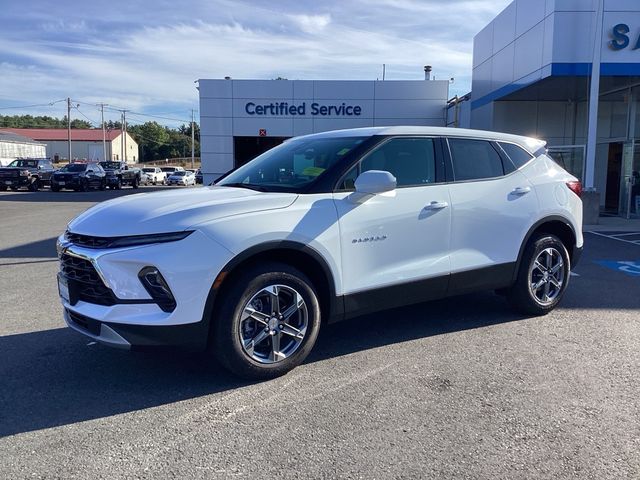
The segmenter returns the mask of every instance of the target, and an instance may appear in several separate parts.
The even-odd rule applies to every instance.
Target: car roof
[[[372,136],[417,135],[441,136],[482,139],[515,143],[531,153],[535,152],[546,145],[545,141],[536,138],[497,132],[479,130],[455,128],[420,126],[389,126],[385,127],[370,127],[336,130],[312,134],[296,138],[334,138],[360,136],[368,137]]]

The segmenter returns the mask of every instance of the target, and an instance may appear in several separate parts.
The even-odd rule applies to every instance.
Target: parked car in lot
[[[198,169],[195,174],[196,184],[203,184],[203,175],[201,169]]]
[[[109,188],[120,189],[127,184],[135,188],[139,187],[141,179],[141,173],[140,169],[129,166],[126,162],[116,161],[104,161],[99,162],[106,174],[106,183]]]
[[[151,184],[155,185],[160,184],[166,184],[166,178],[167,174],[158,167],[143,167],[142,172],[146,174],[149,178]]]
[[[519,136],[469,130],[422,127],[379,127],[327,132],[291,139],[223,177],[212,187],[178,191],[174,190],[104,202],[74,219],[57,242],[61,265],[59,283],[65,319],[70,327],[99,342],[124,349],[142,345],[177,345],[210,349],[221,363],[236,374],[251,378],[268,378],[283,374],[301,363],[313,348],[322,322],[332,322],[379,310],[480,290],[497,290],[519,311],[527,315],[544,315],[557,306],[568,286],[571,268],[578,262],[583,247],[581,183],[547,156],[543,141]]]
[[[28,159],[16,159],[7,166],[0,168],[0,191],[5,191],[9,188],[13,190],[17,190],[22,187],[34,192],[38,190],[42,187],[50,184],[51,177],[54,171],[54,167],[49,159]]]
[[[51,190],[56,192],[62,189],[71,189],[77,191],[87,191],[91,189],[96,189],[105,190],[107,182],[105,171],[99,163],[95,162],[87,163],[71,163],[54,172],[51,178]]]
[[[195,174],[190,171],[186,171],[177,171],[170,175],[167,180],[167,185],[179,185],[188,186],[196,184],[195,178]]]
[[[184,168],[179,166],[168,166],[164,167],[161,167],[161,171],[164,172],[167,178],[172,174],[178,171],[184,171]]]

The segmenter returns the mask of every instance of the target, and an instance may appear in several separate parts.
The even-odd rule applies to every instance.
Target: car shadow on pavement
[[[4,259],[27,258],[50,258],[57,259],[56,246],[57,237],[54,237],[10,247],[5,249],[0,249],[0,265]]]
[[[48,330],[0,337],[0,437],[125,413],[234,389],[251,383],[232,376],[204,354],[174,351],[125,352],[94,344],[67,328]],[[506,306],[504,300],[492,294],[482,294],[406,307],[322,327],[317,344],[306,363],[317,362],[359,351],[457,331],[478,328],[519,319]]]

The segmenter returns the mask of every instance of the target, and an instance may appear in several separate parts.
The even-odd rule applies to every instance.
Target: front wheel
[[[546,314],[557,306],[568,286],[570,274],[570,260],[565,246],[558,237],[548,234],[540,234],[533,237],[526,248],[520,265],[516,282],[508,293],[508,299],[514,309],[523,314],[536,316]]]
[[[132,184],[132,188],[134,189],[138,189],[139,187],[139,182],[138,177],[134,177]]]
[[[248,379],[267,379],[283,375],[303,362],[315,344],[320,326],[320,306],[313,285],[304,274],[289,265],[277,263],[268,263],[251,268],[230,281],[221,294],[225,296],[214,320],[212,345],[220,363],[235,374]]]

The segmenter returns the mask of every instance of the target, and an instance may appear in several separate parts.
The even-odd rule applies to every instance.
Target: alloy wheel
[[[542,250],[535,259],[530,269],[529,284],[530,293],[539,304],[545,306],[552,304],[561,293],[565,282],[566,268],[562,255],[556,248],[550,247]]]
[[[263,288],[253,296],[243,307],[238,325],[238,333],[243,352],[257,362],[264,364],[271,364],[282,361],[294,354],[302,344],[305,338],[308,324],[308,308],[301,294],[293,288],[285,285],[270,285]]]

